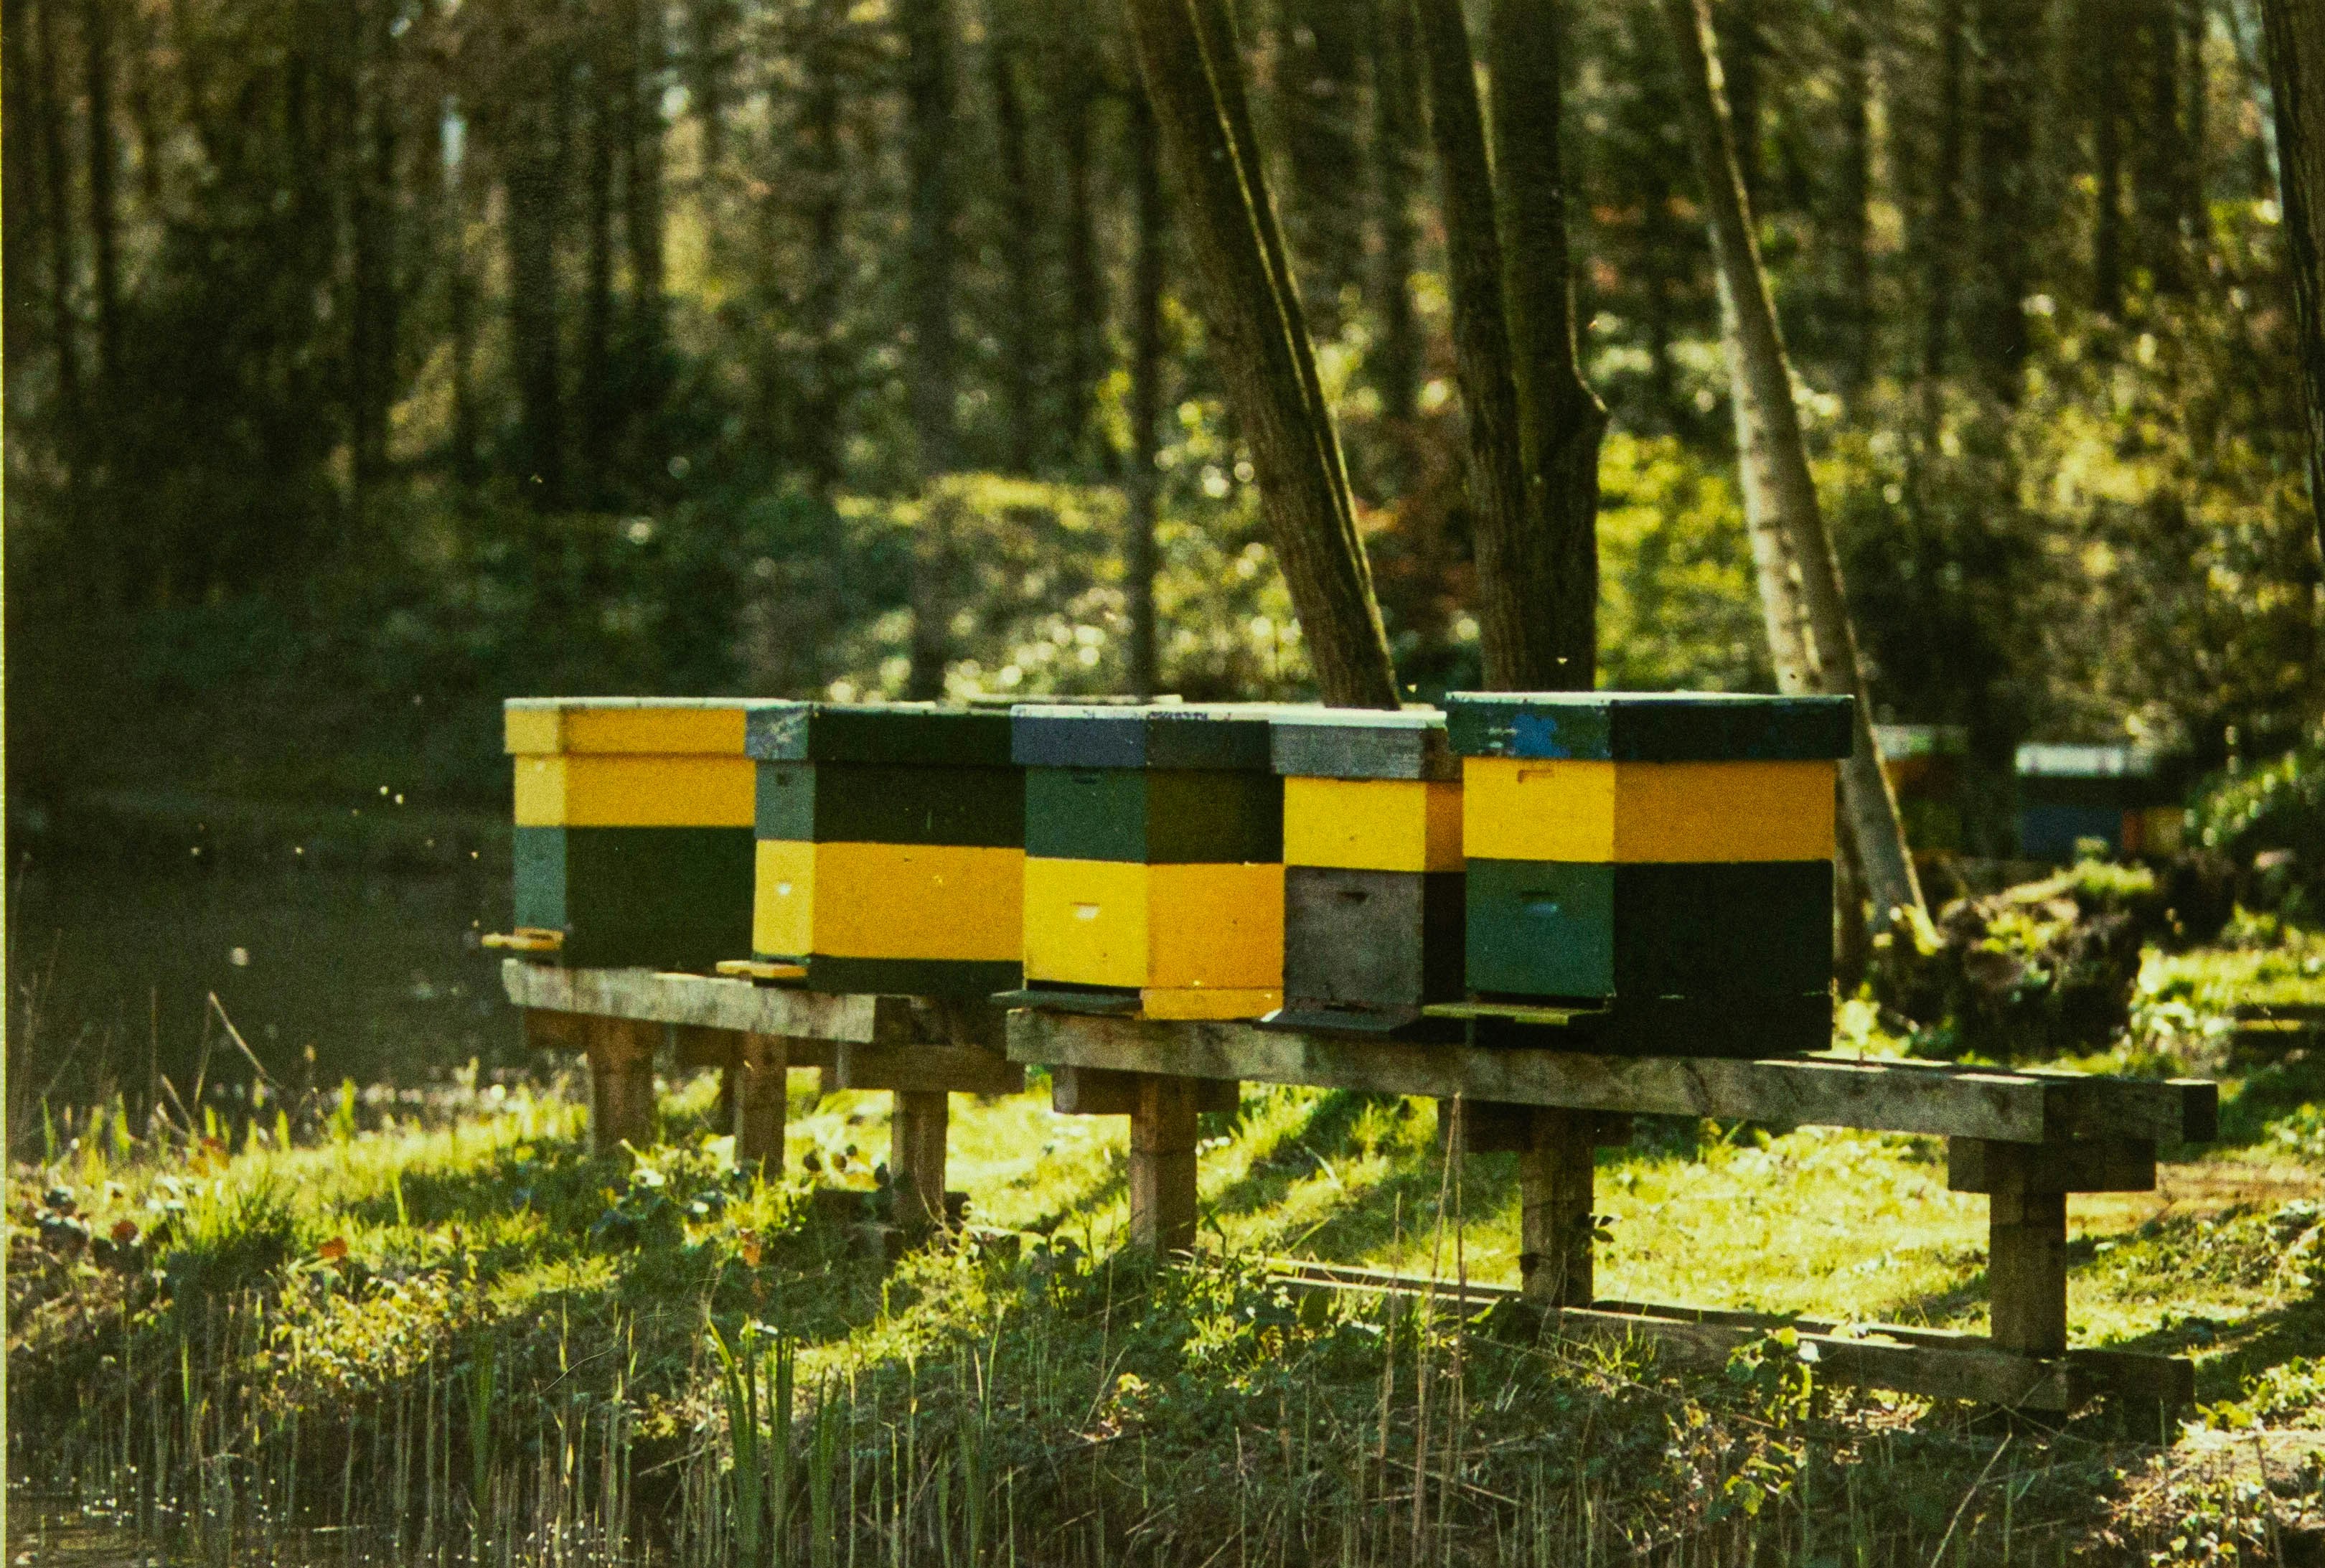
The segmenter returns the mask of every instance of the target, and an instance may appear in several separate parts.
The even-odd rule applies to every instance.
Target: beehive
[[[510,699],[505,705],[505,747],[514,759],[515,916],[525,947],[570,966],[707,970],[750,939],[754,768],[744,750],[749,700],[735,699]]]
[[[1271,764],[1267,712],[1255,708],[1190,706],[1019,708],[1013,716],[1014,756],[1025,766],[1024,964],[1026,988],[1050,1002],[1132,1007],[1153,1018],[1256,1017],[1281,1002],[1283,929],[1283,789]]]
[[[1968,750],[1968,730],[1957,725],[1884,724],[1872,727],[1885,771],[1894,792],[1908,842],[1916,858],[1961,853],[1965,846],[1963,811],[1963,771]]]
[[[1456,694],[1447,699],[1450,742],[1463,759],[1463,843],[1467,864],[1467,987],[1477,997],[1578,1008],[1598,1049],[1754,1055],[1821,1047],[1829,1037],[1836,761],[1852,743],[1849,699],[1592,692],[1546,694]]]
[[[2181,812],[2173,803],[2172,781],[2162,757],[2151,750],[2122,745],[2029,744],[2019,747],[2015,758],[2020,852],[2028,858],[2064,862],[2076,858],[2082,840],[2097,840],[2109,854],[2170,854],[2179,848]]]
[[[755,910],[750,947],[760,962],[798,965],[807,986],[823,991],[982,997],[1019,985],[1024,797],[1024,772],[1012,762],[1009,714],[919,703],[840,704],[786,702],[768,705],[752,714],[747,749],[757,764]]]
[[[1283,1007],[1268,1021],[1287,1027],[1413,1033],[1421,1025],[1422,1007],[1459,997],[1463,985],[1464,888],[1459,761],[1448,749],[1443,715],[1434,710],[1395,712],[1320,709],[1284,712],[1274,721],[1271,756],[1283,782],[1284,931]]]

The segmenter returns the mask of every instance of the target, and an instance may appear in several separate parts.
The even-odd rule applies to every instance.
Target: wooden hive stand
[[[820,993],[730,979],[639,970],[562,970],[513,959],[503,961],[503,983],[511,1002],[523,1010],[528,1044],[582,1053],[590,1071],[592,1144],[599,1150],[647,1145],[654,1137],[653,1061],[666,1038],[683,1064],[725,1072],[737,1158],[773,1173],[782,1166],[785,1114],[784,1074],[791,1066],[816,1066],[840,1088],[885,1090],[894,1095],[890,1165],[900,1223],[908,1234],[924,1233],[946,1221],[949,1093],[1002,1094],[1023,1091],[1024,1072],[1002,1053],[1002,1016],[981,1002],[885,995]]]
[[[2206,1142],[2216,1135],[2217,1086],[2201,1081],[2142,1081],[2070,1073],[1816,1055],[1773,1058],[1597,1055],[1542,1045],[1427,1045],[1267,1028],[1234,1021],[1177,1022],[1023,1010],[1009,1015],[1006,1052],[1014,1062],[1051,1064],[1062,1097],[1131,1115],[1132,1242],[1164,1251],[1191,1245],[1196,1215],[1193,1118],[1207,1082],[1240,1080],[1432,1097],[1470,1151],[1516,1150],[1522,1183],[1524,1295],[1564,1331],[1645,1337],[1679,1362],[1724,1364],[1730,1352],[1774,1328],[1789,1325],[1816,1348],[1822,1378],[2036,1411],[2064,1412],[2099,1394],[2169,1412],[2193,1398],[2192,1368],[2183,1359],[2068,1345],[2065,1194],[2153,1188],[2157,1144]],[[1594,1148],[1626,1138],[1633,1114],[1660,1114],[1922,1134],[1948,1139],[1950,1187],[1989,1195],[1990,1335],[1611,1301],[1597,1296],[1593,1269]]]

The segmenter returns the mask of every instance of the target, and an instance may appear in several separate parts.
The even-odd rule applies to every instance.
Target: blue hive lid
[[[1166,704],[1141,707],[1046,704],[1016,708],[1011,714],[1014,760],[1024,765],[1075,768],[1143,768],[1271,772],[1270,719],[1288,705],[1246,704]]]
[[[1449,738],[1458,755],[1526,758],[1657,762],[1826,760],[1847,756],[1852,748],[1853,699],[1846,696],[1790,697],[1734,693],[1595,691],[1543,693],[1461,692],[1445,698]]]

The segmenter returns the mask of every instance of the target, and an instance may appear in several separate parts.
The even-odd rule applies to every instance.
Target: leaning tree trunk
[[[1722,293],[1741,462],[1750,487],[1762,487],[1761,506],[1775,524],[1766,545],[1755,536],[1755,555],[1764,592],[1796,570],[1800,586],[1800,636],[1771,638],[1781,688],[1789,691],[1814,691],[1854,696],[1855,746],[1840,767],[1843,832],[1873,903],[1874,927],[1885,930],[1899,911],[1922,915],[1923,905],[1894,799],[1873,738],[1867,692],[1833,546],[1822,519],[1793,396],[1790,368],[1752,229],[1701,0],[1662,0],[1676,40],[1698,166],[1708,199],[1716,261]],[[1786,591],[1765,606],[1773,630]]]
[[[2295,294],[2308,425],[2310,487],[2321,544],[2325,546],[2325,12],[2311,0],[2264,0],[2278,145],[2284,222]]]
[[[1326,701],[1341,706],[1396,708],[1395,674],[1353,512],[1336,432],[1313,369],[1312,349],[1287,268],[1244,104],[1240,68],[1218,0],[1129,0],[1131,31],[1164,154],[1181,192],[1209,343],[1252,450],[1264,516]]]
[[[1595,682],[1598,572],[1596,526],[1598,454],[1608,414],[1583,377],[1579,363],[1560,132],[1562,114],[1558,0],[1495,0],[1488,26],[1495,166],[1504,231],[1509,328],[1530,525],[1520,593],[1541,624],[1523,640],[1524,663],[1513,673],[1513,687],[1533,690],[1589,690]]]

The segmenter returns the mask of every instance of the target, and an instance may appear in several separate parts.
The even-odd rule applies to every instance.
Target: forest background
[[[128,784],[311,802],[396,791],[483,805],[505,788],[493,710],[505,694],[595,691],[857,696],[1162,690],[1200,700],[1313,694],[1289,599],[1265,547],[1248,462],[1205,348],[1120,15],[1100,0],[5,0],[7,798],[20,832],[78,793]],[[2318,708],[2317,567],[2258,5],[2243,0],[1720,0],[1715,16],[1743,165],[1881,719],[1968,726],[1972,851],[2007,852],[2011,751],[2024,738],[2142,740],[2217,767],[2283,749]],[[1564,140],[1584,372],[1613,414],[1601,460],[1601,685],[1765,689],[1771,680],[1741,513],[1715,284],[1670,33],[1649,0],[1568,9]],[[1400,681],[1422,699],[1481,678],[1440,209],[1410,14],[1384,0],[1263,0],[1240,16],[1261,141],[1343,440]],[[1155,516],[1156,668],[1140,667],[1134,519]]]

